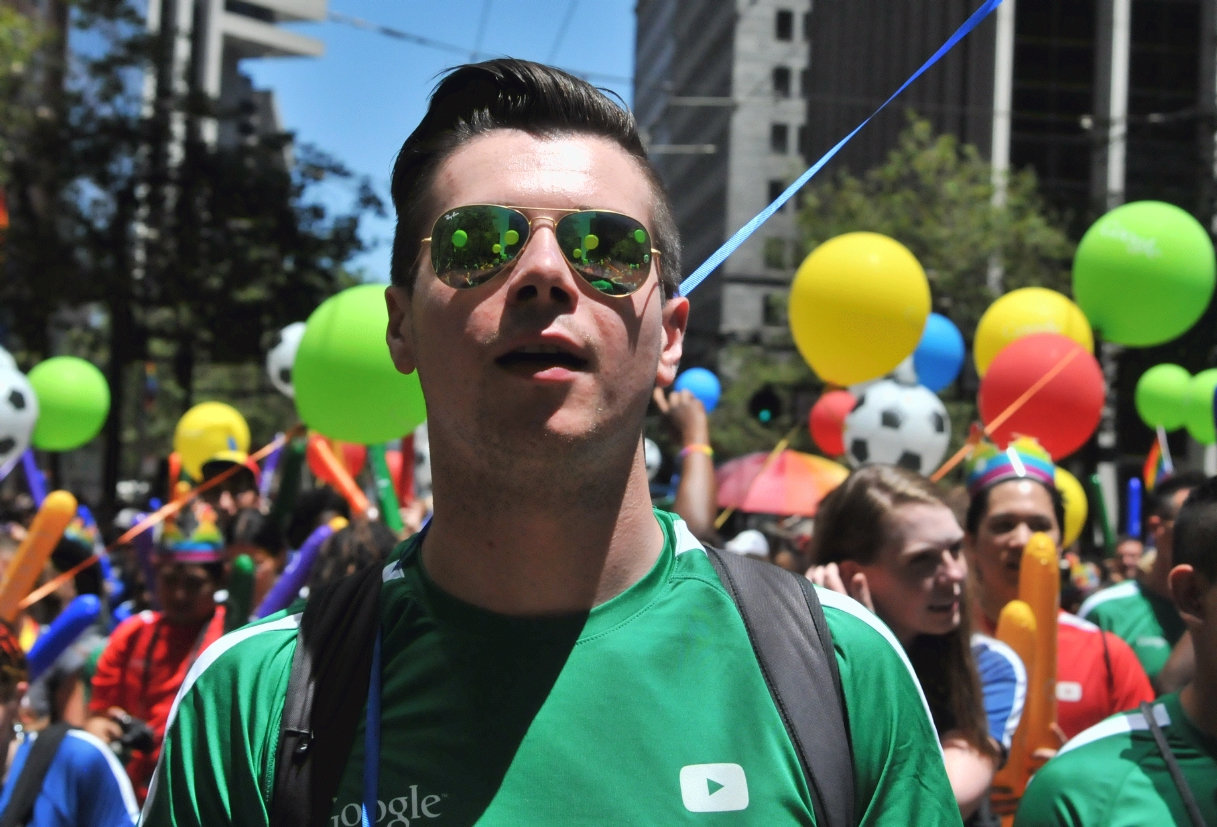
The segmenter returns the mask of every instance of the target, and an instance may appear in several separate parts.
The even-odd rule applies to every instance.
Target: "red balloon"
[[[356,477],[362,469],[366,461],[367,452],[366,446],[350,443],[331,441],[331,446],[336,456],[340,456],[342,463],[352,478]],[[317,457],[313,448],[314,440],[326,438],[319,435],[313,435],[310,439],[306,456],[310,470],[320,480],[331,485],[336,485],[336,481],[331,478],[325,466]]]
[[[1000,448],[1019,436],[1033,436],[1055,460],[1068,456],[1086,443],[1099,424],[1105,398],[1105,383],[1099,363],[1090,353],[1068,337],[1052,332],[1023,337],[1009,344],[994,358],[980,385],[978,401],[981,418],[987,424],[993,421],[1072,352],[1078,351],[1072,360],[996,429],[991,437]]]
[[[388,449],[385,453],[386,464],[397,494],[399,501],[404,503],[405,496],[407,492],[406,479],[403,475],[403,454],[401,450]],[[408,470],[413,471],[412,464]]]
[[[828,456],[835,457],[845,454],[843,435],[845,418],[854,408],[857,400],[846,390],[834,390],[823,394],[812,407],[809,418],[809,429],[816,444]]]

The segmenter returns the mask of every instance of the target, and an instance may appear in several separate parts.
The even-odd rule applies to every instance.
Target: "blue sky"
[[[327,54],[319,59],[270,59],[245,61],[243,65],[258,87],[275,91],[284,125],[303,143],[311,143],[333,155],[354,171],[369,176],[387,201],[387,183],[392,161],[402,142],[421,118],[437,75],[445,68],[469,59],[469,55],[425,47],[342,23],[329,22],[293,25],[296,30],[325,41]],[[597,73],[588,78],[630,100],[635,34],[634,0],[338,0],[330,0],[329,11],[474,50],[490,55],[506,55],[549,62],[578,72]],[[355,262],[372,280],[387,281],[392,217],[364,220],[364,237],[378,246]]]

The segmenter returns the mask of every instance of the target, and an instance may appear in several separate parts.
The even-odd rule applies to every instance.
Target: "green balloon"
[[[1079,244],[1073,266],[1073,295],[1094,328],[1107,340],[1128,346],[1145,347],[1167,342],[1186,332],[1198,321],[1208,305],[1214,289],[1217,260],[1209,234],[1193,216],[1174,205],[1153,201],[1138,201],[1114,209],[1093,224]]]
[[[391,359],[385,337],[388,319],[383,286],[371,284],[350,288],[326,300],[310,315],[292,370],[296,406],[301,419],[313,429],[333,439],[366,445],[382,443],[408,434],[426,419],[426,409],[417,373],[399,374]]]
[[[1185,368],[1172,364],[1161,364],[1150,368],[1138,380],[1135,392],[1135,403],[1138,414],[1149,428],[1163,427],[1167,431],[1177,430],[1185,424],[1185,406],[1192,376]]]
[[[42,361],[27,375],[39,402],[39,418],[32,437],[34,447],[47,451],[69,451],[85,445],[99,433],[108,415],[111,399],[108,384],[102,372],[90,362],[74,356],[59,356]]]
[[[1217,369],[1210,369],[1197,374],[1189,384],[1185,406],[1186,426],[1189,433],[1199,443],[1209,445],[1217,442],[1217,431],[1214,420],[1214,395],[1217,390]]]

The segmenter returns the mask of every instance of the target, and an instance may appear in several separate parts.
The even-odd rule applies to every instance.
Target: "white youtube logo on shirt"
[[[746,778],[742,766],[732,763],[710,763],[684,766],[680,771],[680,782],[683,804],[691,812],[724,812],[744,810],[748,806],[749,796]]]

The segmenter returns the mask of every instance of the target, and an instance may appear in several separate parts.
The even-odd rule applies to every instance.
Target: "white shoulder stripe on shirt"
[[[1015,674],[1016,685],[1012,706],[1012,713],[1007,721],[1003,736],[1003,742],[1008,748],[1019,724],[1025,707],[1027,684],[1027,675],[1025,666],[1016,652],[1006,644],[996,638],[978,633],[972,633],[972,645],[980,642],[989,649],[999,654],[1009,663]]]
[[[1109,718],[1078,734],[1060,749],[1059,755],[1105,738],[1149,729],[1149,724],[1140,710],[1134,711]],[[1171,725],[1170,717],[1165,705],[1158,703],[1152,707],[1155,720],[1159,726],[1165,728]]]
[[[930,710],[919,681],[903,647],[883,621],[861,604],[850,597],[831,590],[816,586],[816,592],[823,606],[845,612],[861,620],[881,635],[896,652],[907,670],[920,698],[932,731],[936,732]]]
[[[119,790],[129,817],[133,820],[139,817],[140,810],[129,778],[124,768],[111,748],[94,735],[83,730],[73,729],[68,731],[67,735],[87,743],[101,753]]]
[[[1084,631],[1097,633],[1102,630],[1095,624],[1067,612],[1062,611],[1058,615],[1058,624],[1064,624]]]
[[[202,673],[222,655],[245,640],[266,632],[292,630],[298,629],[301,617],[299,612],[268,623],[261,623],[247,626],[225,635],[203,651],[189,671],[180,688],[171,707],[165,726],[166,735],[174,723],[179,706],[184,695],[191,689]],[[145,803],[145,818],[148,805],[154,800],[162,767],[165,752],[161,752],[161,757],[149,785],[148,793]]]
[[[897,653],[909,674],[921,700],[924,709],[934,731],[930,710],[919,681],[903,648],[887,626],[876,616],[858,602],[845,595],[816,586],[816,592],[823,607],[839,610],[858,618],[875,630],[888,642]],[[676,555],[696,550],[705,553],[704,546],[694,537],[684,521],[678,518],[674,522],[676,546]]]
[[[1077,613],[1079,617],[1084,618],[1098,606],[1108,601],[1136,596],[1140,593],[1139,585],[1134,579],[1098,591],[1093,594],[1082,603]]]

